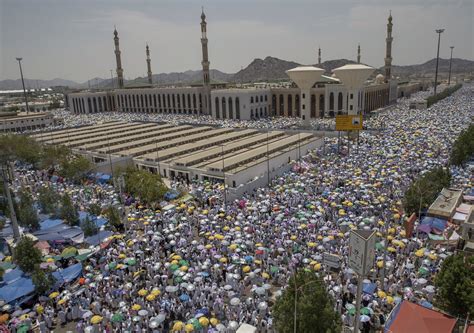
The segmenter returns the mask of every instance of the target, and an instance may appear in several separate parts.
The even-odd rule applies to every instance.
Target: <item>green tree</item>
[[[93,215],[98,216],[102,213],[102,209],[100,205],[96,203],[93,203],[89,205],[88,212]]]
[[[58,203],[60,199],[60,196],[50,187],[41,187],[39,190],[38,202],[40,203],[41,209],[43,213],[48,214],[52,214],[54,217],[57,213],[58,209]]]
[[[50,145],[46,145],[48,146],[44,146],[41,152],[41,158],[40,167],[44,169],[48,169],[52,167],[60,165],[62,161],[66,160],[71,153],[70,149],[67,147],[62,145],[56,146]]]
[[[99,230],[96,224],[88,217],[86,217],[86,218],[82,224],[81,227],[84,233],[85,238],[86,237],[89,237],[94,235],[98,233]]]
[[[33,272],[36,266],[40,264],[42,260],[42,256],[41,252],[38,248],[34,247],[35,244],[33,240],[26,236],[22,236],[16,245],[13,251],[13,260],[24,272],[29,273]]]
[[[64,220],[71,226],[75,226],[79,225],[79,215],[76,208],[73,203],[70,197],[66,192],[61,198],[61,202],[60,217]]]
[[[466,130],[462,131],[460,135],[453,144],[451,152],[450,161],[453,165],[460,166],[464,166],[466,162],[468,162],[474,155],[474,125],[471,124]]]
[[[110,206],[106,208],[105,213],[109,223],[109,225],[116,229],[122,229],[123,225],[122,221],[120,217],[120,213],[117,208],[113,206]]]
[[[39,221],[36,210],[33,205],[33,201],[31,196],[29,192],[23,189],[19,193],[20,200],[19,209],[19,214],[18,216],[20,221],[20,225],[35,230],[39,228]]]
[[[168,190],[164,184],[160,176],[149,172],[144,170],[138,170],[131,168],[126,170],[125,176],[126,186],[127,191],[133,195],[140,198],[140,200],[146,203],[153,203],[162,200],[164,195]]]
[[[273,314],[276,328],[279,333],[290,333],[294,332],[295,315],[295,304],[296,302],[296,332],[303,333],[321,332],[325,333],[330,332],[341,332],[342,326],[340,315],[334,309],[334,301],[328,294],[323,280],[313,272],[304,271],[300,271],[290,278],[288,286],[283,293],[277,300],[273,308]],[[297,296],[295,303],[295,295]]]
[[[42,295],[49,291],[53,286],[54,284],[54,279],[51,273],[47,271],[48,272],[46,272],[42,270],[37,267],[33,272],[31,277],[32,281],[35,286],[35,291],[38,295]]]
[[[421,211],[428,208],[436,198],[441,190],[445,187],[449,187],[451,179],[450,171],[447,168],[437,167],[427,172],[413,182],[405,193],[403,201],[404,209],[407,214],[415,213],[419,215]]]
[[[474,314],[474,256],[463,256],[461,253],[447,257],[441,267],[440,272],[436,275],[435,283],[437,290],[435,301],[435,305],[452,315],[465,318],[468,314]]]
[[[62,176],[74,182],[78,182],[84,178],[87,173],[92,169],[92,165],[89,160],[82,156],[76,156],[76,157],[64,159],[61,161],[59,173]]]

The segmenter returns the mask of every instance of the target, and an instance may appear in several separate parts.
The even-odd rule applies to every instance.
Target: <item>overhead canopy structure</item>
[[[337,68],[332,71],[342,82],[348,89],[348,90],[352,90],[360,88],[365,82],[369,76],[373,73],[374,69],[372,67],[360,64],[349,64]]]
[[[419,333],[451,333],[456,323],[456,318],[451,317],[436,311],[426,308],[422,306],[405,300],[399,304],[392,314],[391,318],[387,322],[385,326],[385,332],[396,333],[416,332]]]

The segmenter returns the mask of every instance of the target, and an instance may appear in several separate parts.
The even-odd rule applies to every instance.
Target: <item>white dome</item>
[[[375,82],[379,84],[383,83],[385,79],[384,75],[380,74],[378,74],[377,76],[376,74],[375,81]]]

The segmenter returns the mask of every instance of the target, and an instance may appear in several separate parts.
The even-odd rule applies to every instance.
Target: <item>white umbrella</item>
[[[176,286],[167,286],[165,289],[166,292],[173,293],[177,291],[178,289],[178,287]]]
[[[268,307],[268,306],[267,302],[260,302],[257,306],[259,310],[262,310],[263,311],[267,309]]]
[[[139,311],[138,310],[138,315],[143,317],[148,315],[148,311],[144,309],[143,309]]]
[[[230,301],[230,304],[234,306],[236,306],[240,304],[240,299],[235,297],[236,298],[232,298]]]
[[[254,290],[256,294],[260,295],[264,295],[266,292],[266,290],[262,287],[258,287]]]

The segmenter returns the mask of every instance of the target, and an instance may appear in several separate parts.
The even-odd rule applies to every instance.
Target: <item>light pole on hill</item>
[[[436,95],[437,87],[438,68],[439,62],[439,57],[440,43],[440,39],[441,33],[443,33],[445,29],[438,29],[437,28],[436,33],[438,33],[438,45],[437,50],[436,67],[435,77],[434,90],[434,95]]]
[[[452,60],[454,46],[450,46],[451,51],[450,62],[449,71],[448,82],[448,86],[450,86],[451,76]]]
[[[21,62],[22,58],[21,57],[17,57],[16,60],[18,61],[19,65],[20,72],[22,83],[23,90],[24,94],[26,109],[27,114],[29,114],[29,108],[28,104],[27,95],[25,87],[23,75],[22,70]]]

